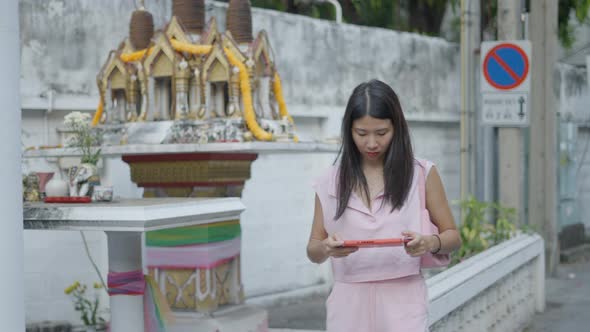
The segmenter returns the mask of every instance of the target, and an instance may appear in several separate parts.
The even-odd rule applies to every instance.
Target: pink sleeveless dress
[[[327,332],[370,332],[427,331],[427,290],[424,279],[420,273],[420,258],[408,256],[403,247],[383,247],[381,248],[363,248],[345,258],[330,258],[334,279],[334,285],[326,302],[327,312]],[[378,195],[371,203],[370,211],[356,194],[352,193],[345,212],[338,220],[334,220],[337,203],[337,166],[332,167],[315,181],[314,188],[322,206],[325,229],[330,236],[335,233],[345,240],[354,240],[401,237],[402,231],[408,230],[421,233],[421,209],[425,208],[420,194],[425,192],[424,181],[419,181],[420,172],[418,167],[423,167],[423,174],[427,175],[433,164],[425,160],[416,160],[414,176],[406,203],[399,209],[392,211],[389,204],[381,205],[383,194]]]

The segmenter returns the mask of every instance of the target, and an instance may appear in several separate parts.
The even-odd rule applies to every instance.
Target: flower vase
[[[71,167],[68,172],[69,176],[69,188],[71,197],[92,196],[92,192],[94,187],[100,184],[100,178],[98,174],[98,170],[97,166],[91,163],[83,163],[79,165]]]

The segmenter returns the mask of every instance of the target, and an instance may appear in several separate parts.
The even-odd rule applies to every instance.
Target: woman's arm
[[[436,253],[444,254],[449,253],[457,249],[461,246],[461,239],[456,227],[454,220],[446,195],[442,181],[436,168],[433,166],[428,175],[426,182],[426,208],[429,212],[432,222],[439,228],[440,246],[440,250]],[[428,236],[426,238],[429,251],[434,252],[439,248],[439,240],[434,236]]]
[[[307,247],[307,255],[310,260],[315,263],[323,263],[329,256],[338,257],[344,257],[359,249],[355,247],[341,248],[343,241],[336,236],[337,235],[328,236],[323,224],[323,212],[319,198],[316,194],[315,199],[315,205],[313,221],[310,237]]]

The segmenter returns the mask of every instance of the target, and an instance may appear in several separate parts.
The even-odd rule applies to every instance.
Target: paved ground
[[[590,260],[584,260],[576,263],[568,264],[561,264],[557,270],[556,277],[546,278],[546,309],[544,313],[536,315],[534,321],[525,332],[567,332],[590,331]]]
[[[532,323],[524,332],[569,332],[590,331],[590,258],[569,264],[561,264],[558,268],[555,276],[546,279],[546,309],[544,313],[537,314]],[[301,330],[308,330],[321,331],[325,330],[325,296],[315,295],[296,303],[269,308],[269,325],[272,332],[293,332]]]
[[[292,304],[268,308],[269,314],[269,328],[282,328],[306,330],[325,330],[325,314],[326,316],[325,303],[326,297],[324,296],[315,294],[315,295],[308,297],[301,301]]]

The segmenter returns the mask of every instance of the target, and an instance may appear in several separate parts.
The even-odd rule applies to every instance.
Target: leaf
[[[476,238],[477,234],[476,230],[475,229],[471,229],[469,233],[469,239],[472,240]]]
[[[590,0],[579,0],[575,1],[575,12],[577,20],[581,23],[583,23],[588,17],[588,13],[590,9]]]

